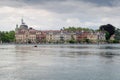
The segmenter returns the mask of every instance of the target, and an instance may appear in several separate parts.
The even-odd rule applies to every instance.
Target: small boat
[[[33,46],[36,47],[37,47],[37,45]]]

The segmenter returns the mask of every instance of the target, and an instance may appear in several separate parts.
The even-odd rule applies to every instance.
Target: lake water
[[[84,45],[78,44],[80,45],[38,45],[38,47],[34,47],[34,45],[0,45],[0,80],[120,80],[120,45],[118,44],[98,45]]]

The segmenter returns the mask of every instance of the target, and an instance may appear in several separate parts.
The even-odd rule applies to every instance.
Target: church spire
[[[25,24],[23,18],[21,20],[21,24]]]

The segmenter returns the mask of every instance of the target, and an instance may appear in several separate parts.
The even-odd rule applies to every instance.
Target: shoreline
[[[39,43],[41,44],[33,43],[29,44],[21,43],[23,44],[11,43],[1,43],[0,45],[104,45],[108,44],[109,45],[116,44],[120,44],[120,43]]]

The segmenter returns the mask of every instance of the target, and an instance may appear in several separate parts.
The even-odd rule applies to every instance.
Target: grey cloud
[[[58,4],[62,2],[72,2],[70,1],[76,2],[74,1],[81,2],[90,3],[95,4],[101,6],[116,6],[118,2],[119,3],[120,3],[119,0],[2,0],[4,1],[0,1],[0,4],[5,5],[9,5],[10,6],[17,5],[15,6],[20,5],[25,5],[26,4],[31,5],[35,5],[48,4],[48,3],[52,5],[52,3],[55,3],[56,2]],[[17,3],[19,4],[14,4]],[[54,5],[55,4],[53,4],[53,5]]]
[[[75,24],[79,25],[83,23],[83,24],[87,24],[93,27],[94,25],[91,24],[98,23],[96,24],[105,23],[111,23],[116,24],[118,25],[120,20],[119,19],[120,14],[119,8],[120,10],[119,2],[120,4],[119,0],[3,0],[5,1],[0,1],[0,6],[5,6],[16,7],[20,9],[23,8],[26,10],[28,9],[26,8],[34,9],[38,9],[38,11],[41,10],[41,9],[51,13],[53,16],[54,14],[54,19],[52,23],[46,20],[48,19],[47,17],[45,21],[44,18],[40,21],[36,22],[36,20],[35,19],[36,24],[41,25],[42,23],[39,24],[39,22],[43,21],[45,25],[48,26],[57,26],[59,24],[61,26],[67,26],[69,25],[74,26],[74,24]],[[66,24],[66,20],[68,19],[72,19],[73,23],[71,21],[71,25],[70,23]],[[105,19],[105,22],[104,19],[102,23],[101,19],[103,18],[107,18],[108,20]],[[74,19],[78,19],[78,21],[76,24],[74,20]],[[29,15],[30,12],[26,13],[24,13],[22,14]],[[35,16],[37,15],[31,15],[27,17]],[[39,19],[41,18],[40,16]],[[57,20],[58,18],[58,22]],[[31,21],[33,21],[32,19]],[[43,24],[42,26],[44,26]],[[45,27],[47,28],[49,27]]]
[[[0,1],[0,5],[5,6],[9,6],[23,8],[28,7],[32,8],[30,7],[37,9],[42,9],[55,13],[60,14],[62,17],[62,14],[70,17],[78,17],[80,16],[85,17],[85,20],[87,17],[90,18],[93,16],[98,17],[100,15],[108,16],[117,15],[119,16],[118,12],[119,12],[119,6],[116,7],[114,6],[114,8],[111,6],[115,5],[119,4],[120,3],[119,0],[3,0],[5,1]],[[91,16],[91,17],[89,16],[90,14]],[[110,10],[113,9],[115,10]],[[117,7],[118,9],[116,9]]]
[[[8,6],[17,7],[21,8],[30,7],[38,9],[43,9],[53,12],[62,14],[60,13],[68,13],[66,14],[70,13],[79,12],[77,13],[81,12],[84,13],[88,12],[85,10],[89,10],[91,7],[91,6],[95,7],[93,6],[98,7],[105,7],[103,6],[107,7],[111,7],[115,6],[114,7],[120,3],[119,0],[3,0],[5,1],[0,1],[0,5],[3,6]],[[89,7],[86,7],[87,6]]]
[[[100,6],[116,6],[114,5],[113,4],[114,0],[83,0],[86,2],[92,3],[97,5]]]
[[[29,4],[43,4],[55,2],[61,3],[59,2],[64,2],[68,1],[66,2],[74,1],[81,2],[82,1],[82,2],[95,4],[99,6],[119,6],[117,4],[113,4],[117,2],[118,3],[120,3],[119,0],[21,0],[22,1]],[[17,0],[19,1],[21,1],[19,0]],[[54,5],[54,4],[53,3],[53,5]]]

